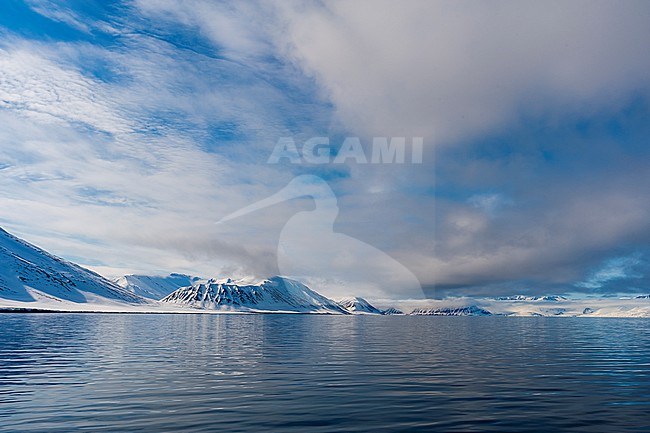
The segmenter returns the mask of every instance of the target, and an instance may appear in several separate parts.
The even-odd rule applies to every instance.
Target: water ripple
[[[281,315],[177,315],[7,314],[0,316],[0,432],[135,431],[294,431],[298,432],[373,431],[650,431],[647,413],[650,400],[650,321],[639,319],[404,317],[341,317]]]

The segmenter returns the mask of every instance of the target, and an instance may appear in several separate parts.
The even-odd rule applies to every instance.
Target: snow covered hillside
[[[130,275],[126,275],[113,280],[116,284],[132,293],[142,297],[155,300],[159,300],[170,294],[180,288],[189,286],[202,279],[201,278],[177,273],[173,273],[167,276]]]
[[[558,295],[533,296],[517,295],[512,296],[508,296],[498,297],[494,299],[500,301],[548,301],[555,302],[566,301],[568,298]]]
[[[393,307],[390,307],[382,311],[383,316],[384,315],[404,315],[406,314],[402,311],[398,309]]]
[[[491,315],[495,316],[592,317],[650,317],[650,299],[641,297],[613,298],[593,298],[573,299],[553,295],[534,297],[515,296],[498,298],[453,298],[410,301],[394,301],[395,305],[402,311],[410,311],[409,315],[460,316],[484,316]]]
[[[257,312],[261,311],[347,314],[347,311],[342,308],[335,302],[317,293],[298,281],[276,276],[257,284],[242,284],[230,279],[221,280],[213,279],[203,282],[197,282],[190,286],[181,288],[161,300],[163,303],[188,306],[204,309],[230,311]]]
[[[41,249],[12,235],[0,228],[0,307],[33,307],[43,308],[79,304],[116,305],[138,305],[147,304],[146,300],[122,288],[110,281],[91,271],[52,255]]]
[[[443,316],[489,316],[493,313],[475,305],[464,307],[444,307],[422,308],[417,308],[410,313],[412,315]]]
[[[364,299],[360,297],[349,297],[340,300],[336,303],[344,309],[353,314],[383,314],[381,310],[378,309],[372,305]]]

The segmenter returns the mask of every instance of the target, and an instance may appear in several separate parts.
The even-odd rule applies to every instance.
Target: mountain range
[[[646,295],[615,299],[610,298],[570,299],[559,295],[537,296],[516,295],[496,298],[392,301],[380,308],[359,297],[344,298],[337,302],[320,294],[298,281],[278,276],[253,284],[227,278],[209,279],[175,273],[165,276],[129,275],[110,280],[94,272],[51,254],[11,234],[0,228],[0,311],[85,311],[171,313],[206,312],[235,313],[305,313],[351,315],[404,315],[403,311],[410,311],[409,315],[422,316],[519,316],[650,317],[650,297]]]

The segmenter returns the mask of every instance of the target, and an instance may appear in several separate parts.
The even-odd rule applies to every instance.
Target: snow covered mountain
[[[464,307],[454,307],[432,308],[418,308],[409,313],[412,315],[421,315],[444,316],[490,316],[492,313],[475,305],[471,305]]]
[[[400,310],[389,308],[383,312],[361,298],[350,298],[337,303],[315,292],[299,282],[280,277],[274,277],[257,284],[230,280],[203,280],[179,274],[172,274],[167,277],[127,276],[119,280],[122,287],[89,270],[55,256],[8,233],[0,228],[0,310],[12,309],[72,311],[171,312],[175,313],[194,312],[200,309],[207,313],[232,312],[286,312],[340,314],[374,314],[393,315],[412,310],[411,315],[460,316],[545,316],[582,317],[650,317],[650,295],[635,295],[618,298],[565,298],[557,295],[541,296],[516,296],[497,298],[454,298],[418,301],[395,301]],[[165,296],[161,302],[150,300],[177,288],[179,284],[184,286]]]
[[[55,256],[12,235],[0,228],[0,306],[10,307],[31,306],[58,306],[80,304],[125,305],[123,304],[136,305],[147,304],[146,300],[122,288],[98,274]]]
[[[155,300],[159,300],[170,294],[180,288],[189,286],[202,279],[199,277],[194,277],[183,274],[173,273],[167,276],[130,275],[127,275],[114,279],[113,282],[132,293],[142,297]]]
[[[198,281],[190,286],[181,288],[162,299],[161,303],[190,306],[195,308],[215,310],[251,312],[290,312],[348,314],[348,312],[333,301],[317,293],[298,281],[277,276],[256,284],[244,284],[228,279],[223,280],[213,279],[206,281]]]
[[[383,314],[382,311],[373,306],[369,302],[364,299],[360,297],[351,297],[342,299],[337,302],[342,308],[353,314]]]
[[[382,314],[385,315],[404,315],[405,313],[400,310],[393,307],[391,307],[384,310],[383,310]]]
[[[558,295],[530,296],[520,295],[516,295],[512,296],[506,296],[494,298],[499,301],[545,301],[558,302],[568,300],[565,297]]]

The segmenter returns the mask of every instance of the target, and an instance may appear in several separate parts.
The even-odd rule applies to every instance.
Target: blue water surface
[[[455,317],[268,315],[59,314],[0,314],[0,432],[142,431],[292,431],[296,432],[429,431],[650,431],[650,319]]]

